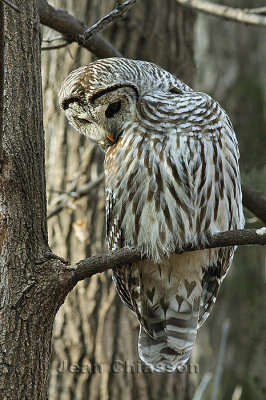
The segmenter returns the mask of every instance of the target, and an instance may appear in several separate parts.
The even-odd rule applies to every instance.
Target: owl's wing
[[[123,247],[123,238],[122,231],[120,225],[120,221],[116,218],[113,217],[113,213],[112,211],[115,204],[115,197],[110,188],[106,187],[106,233],[108,248],[110,250],[114,250]],[[113,279],[118,293],[121,299],[133,312],[134,306],[132,303],[129,288],[129,266],[127,265],[117,268],[113,268]]]
[[[215,303],[220,286],[228,271],[231,264],[234,252],[234,250],[231,246],[231,248],[220,248],[217,253],[217,259],[203,272],[202,285],[202,294],[201,298],[199,318],[198,323],[198,328],[203,324],[208,317]]]
[[[166,198],[165,204],[169,205],[170,215],[175,216],[171,220],[174,235],[178,232],[176,242],[182,249],[182,244],[199,243],[206,241],[206,235],[221,231],[243,228],[242,201],[238,160],[239,156],[237,142],[231,122],[222,108],[212,99],[206,95],[198,93],[186,94],[186,102],[180,97],[172,102],[170,98],[162,104],[149,96],[149,106],[143,106],[144,113],[151,115],[151,109],[158,113],[164,123],[158,126],[158,131],[166,126],[169,133],[168,138],[169,145],[164,146],[165,162],[164,157],[159,154],[161,175],[166,177],[165,182],[169,190],[165,192]],[[233,247],[209,250],[203,267],[202,284],[202,292],[198,321],[199,327],[206,320],[215,302],[220,285],[231,264],[234,251]],[[180,211],[175,213],[170,204],[176,204],[175,210]],[[181,202],[185,202],[185,206]]]
[[[187,180],[190,193],[191,205],[194,210],[193,220],[190,228],[194,236],[198,235],[199,239],[205,241],[204,236],[219,231],[242,228],[244,223],[241,205],[242,201],[238,160],[239,156],[237,143],[231,122],[225,112],[211,99],[206,96],[209,112],[209,116],[200,121],[200,117],[196,114],[193,118],[198,121],[198,126],[192,124],[189,128],[190,132],[182,142],[179,156],[186,167]],[[202,325],[209,315],[214,305],[222,281],[226,275],[231,264],[234,252],[234,247],[229,247],[209,250],[209,261],[203,266],[202,291],[199,314],[198,327]],[[198,134],[193,132],[193,128],[201,129]]]
[[[152,337],[152,331],[147,321],[143,319],[141,312],[141,300],[143,296],[143,285],[140,273],[137,268],[132,269],[132,263],[118,268],[113,268],[112,273],[113,280],[117,291],[123,303],[132,310],[137,317],[141,325],[147,334]],[[114,194],[110,188],[106,187],[106,230],[107,242],[109,250],[114,250],[124,246],[124,240],[123,231],[121,227],[119,219],[113,217],[113,209],[116,203]]]

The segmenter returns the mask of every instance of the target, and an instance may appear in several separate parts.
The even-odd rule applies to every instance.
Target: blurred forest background
[[[266,120],[266,30],[255,27],[250,27],[208,16],[198,14],[195,32],[195,59],[197,69],[194,86],[197,90],[207,92],[219,102],[229,115],[238,138],[241,156],[240,163],[242,182],[257,190],[265,193],[266,169],[265,162]],[[266,398],[266,374],[264,368],[266,357],[266,342],[265,338],[266,320],[265,304],[266,298],[266,268],[265,249],[257,247],[239,247],[228,275],[222,285],[214,311],[207,322],[199,331],[197,342],[197,359],[200,366],[200,376],[208,371],[214,373],[217,365],[219,343],[221,339],[222,324],[228,317],[230,325],[224,362],[224,370],[218,399],[230,399],[235,391],[234,400],[238,399],[240,394],[242,400]],[[225,0],[222,4],[234,7],[249,8],[260,7],[263,3],[253,0]],[[261,226],[259,221],[245,209],[246,227],[254,227]],[[207,392],[211,391],[211,384]]]
[[[242,247],[237,250],[232,267],[222,286],[214,311],[199,332],[191,363],[199,364],[199,373],[160,374],[156,374],[130,373],[111,374],[107,367],[116,360],[126,360],[137,362],[137,323],[117,297],[109,273],[93,276],[91,280],[79,283],[69,296],[57,315],[54,330],[53,358],[51,367],[49,400],[86,399],[192,399],[196,388],[200,383],[209,380],[202,399],[235,400],[266,399],[266,383],[264,367],[266,355],[266,343],[265,286],[266,280],[265,249],[257,247]],[[240,144],[242,181],[252,188],[261,191],[265,190],[266,170],[265,165],[266,101],[266,29],[244,25],[197,13],[177,5],[175,0],[159,1],[141,0],[121,19],[100,33],[107,39],[126,57],[155,62],[176,75],[197,90],[206,92],[215,98],[228,113],[233,123]],[[57,94],[64,78],[74,69],[97,58],[89,52],[74,43],[64,48],[42,52],[42,62],[47,169],[48,211],[54,208],[63,192],[74,191],[88,181],[96,182],[87,196],[75,202],[70,200],[67,207],[49,219],[50,246],[54,252],[73,262],[102,251],[105,237],[104,206],[104,185],[102,180],[97,180],[103,170],[103,154],[75,132],[67,123],[57,104]],[[111,10],[117,1],[98,0],[56,0],[49,3],[64,9],[90,26]],[[227,319],[230,323],[222,367],[223,373],[216,398],[212,397],[222,334],[222,328]],[[107,366],[101,373],[57,372],[63,363],[83,365],[100,362]],[[261,2],[253,0],[224,0],[222,4],[244,8],[261,7]],[[262,223],[246,211],[246,227],[259,227]],[[56,37],[57,33],[45,27],[43,31],[43,39]]]

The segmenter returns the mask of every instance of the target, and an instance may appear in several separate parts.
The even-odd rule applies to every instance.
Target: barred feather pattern
[[[194,91],[171,74],[150,63],[123,59],[109,59],[98,61],[80,69],[68,78],[68,90],[62,88],[61,98],[68,99],[78,90],[85,93],[87,101],[101,92],[115,88],[131,87],[139,94],[132,116],[124,121],[122,133],[114,145],[107,147],[105,162],[107,238],[109,249],[131,246],[138,247],[148,256],[148,260],[138,262],[113,270],[114,282],[122,301],[134,312],[140,323],[139,344],[139,357],[155,371],[173,371],[188,360],[195,341],[197,330],[207,318],[215,302],[220,285],[232,262],[234,248],[213,249],[191,252],[181,252],[189,245],[205,244],[209,235],[221,231],[242,228],[244,224],[238,159],[239,155],[237,140],[228,116],[218,103],[206,94]]]

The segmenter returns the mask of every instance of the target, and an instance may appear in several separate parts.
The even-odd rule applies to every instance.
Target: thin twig
[[[46,0],[38,0],[38,4],[40,19],[41,23],[56,31],[60,33],[70,42],[77,42],[77,37],[81,34],[88,29],[88,26],[83,22],[71,15],[65,10],[53,7],[48,4]],[[83,46],[84,47],[100,58],[117,57],[122,57],[121,53],[109,42],[100,36],[101,35],[96,34],[90,40],[86,42]]]
[[[236,385],[235,389],[232,396],[232,400],[240,400],[242,394],[243,388],[241,385]]]
[[[8,6],[17,12],[19,12],[20,14],[21,10],[20,9],[8,0],[0,0],[1,3],[1,1],[3,2]]]
[[[47,46],[43,46],[41,47],[41,51],[46,50],[60,49],[61,48],[66,47],[70,44],[69,41],[66,41],[62,43],[57,45]]]
[[[230,323],[229,319],[228,319],[224,321],[222,328],[222,333],[220,347],[218,358],[217,367],[215,376],[214,381],[213,391],[212,393],[211,400],[217,400],[223,372],[224,366],[224,360],[226,351],[228,334],[229,333]]]
[[[204,374],[200,383],[196,389],[195,394],[194,392],[193,400],[202,400],[203,396],[204,393],[212,377],[212,373],[210,372],[208,372]]]
[[[122,4],[117,4],[115,8],[108,14],[92,26],[85,31],[82,35],[80,35],[78,39],[80,43],[84,45],[91,37],[97,33],[102,30],[113,21],[123,17],[125,12],[135,3],[136,3],[136,0],[128,0]]]
[[[139,261],[147,258],[145,254],[139,249],[125,247],[123,248],[106,253],[101,253],[95,256],[90,257],[68,267],[69,271],[71,275],[70,279],[77,281],[89,278],[93,275],[116,267],[120,267],[123,265],[127,265],[133,262]],[[190,246],[186,246],[185,251],[192,251],[212,248],[233,246],[240,245],[266,245],[266,228],[261,228],[260,230],[252,229],[235,230],[217,233],[212,236],[208,237],[208,242],[204,245]],[[176,249],[176,253],[180,253],[180,249]]]
[[[266,7],[262,7],[260,8],[244,9],[245,12],[250,13],[264,15],[266,15]]]
[[[182,5],[204,13],[219,17],[224,19],[242,23],[254,25],[259,26],[266,26],[266,17],[265,17],[257,12],[247,12],[246,10],[238,8],[234,8],[227,6],[220,5],[218,4],[203,0],[176,0],[176,2]]]
[[[66,207],[70,207],[73,203],[73,199],[77,200],[86,195],[93,189],[99,185],[104,179],[104,173],[103,173],[98,176],[98,178],[85,184],[80,186],[76,191],[72,191],[61,195],[59,197],[58,205],[57,203],[49,212],[48,210],[47,217],[48,219],[55,215],[56,215]]]
[[[55,41],[62,40],[66,41],[65,40],[67,39],[63,36],[61,35],[56,37],[49,39],[51,38],[46,38],[42,39],[42,42],[51,43]]]

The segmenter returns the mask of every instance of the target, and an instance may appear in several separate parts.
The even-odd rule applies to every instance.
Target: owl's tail
[[[198,318],[199,314],[200,298],[196,296],[191,303],[183,299],[178,312],[176,310],[176,302],[174,307],[168,304],[167,310],[162,303],[156,310],[156,316],[149,317],[149,330],[152,336],[140,326],[139,339],[139,356],[144,363],[150,366],[152,370],[159,372],[171,372],[175,370],[186,363],[189,358],[196,338]]]
[[[180,256],[174,255],[159,265],[149,263],[141,264],[141,274],[143,285],[140,294],[139,309],[141,317],[140,322],[139,345],[139,355],[143,362],[150,366],[152,370],[170,372],[185,364],[189,358],[196,338],[202,292],[202,270],[201,266],[203,262],[200,258],[205,256],[201,254],[197,256],[189,256],[185,254]]]

